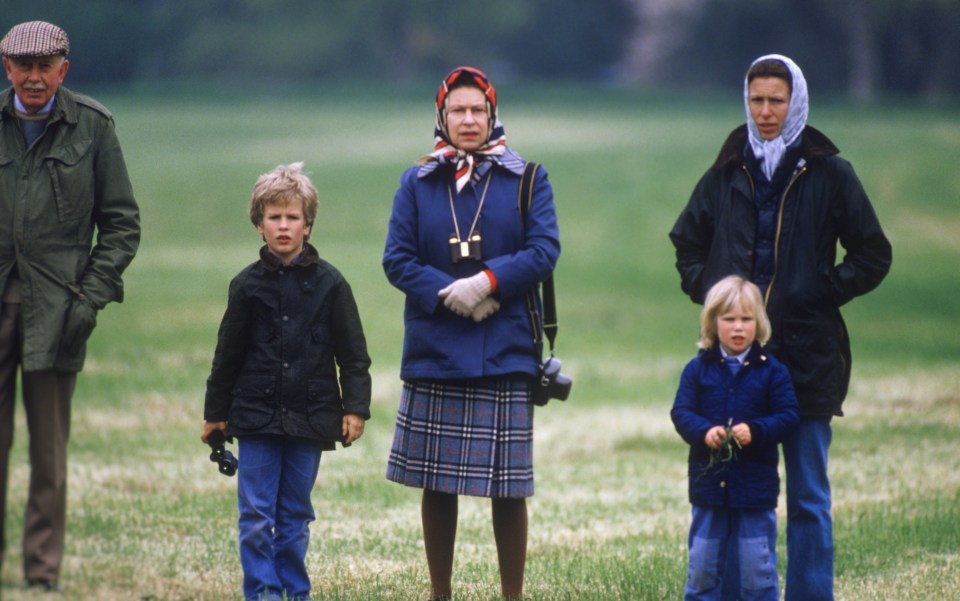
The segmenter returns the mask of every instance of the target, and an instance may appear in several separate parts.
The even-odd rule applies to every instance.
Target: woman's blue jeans
[[[786,476],[787,522],[787,561],[785,601],[833,601],[834,552],[831,511],[831,492],[827,469],[828,451],[832,440],[831,419],[827,418],[801,418],[799,427],[782,443]]]
[[[689,552],[688,576],[684,597],[684,601],[720,601],[722,580],[731,577],[729,572],[724,573],[728,554],[735,554],[734,562],[739,568],[735,583],[731,587],[741,601],[777,601],[779,597],[776,548],[777,526],[775,510],[742,510],[717,507],[703,507],[694,505],[688,542]]]
[[[309,536],[309,523],[315,519],[310,493],[316,481],[322,450],[321,443],[301,438],[272,435],[239,437],[238,479],[239,535],[244,597],[249,600],[280,600],[285,593],[287,599],[309,599],[311,586],[305,565]]]

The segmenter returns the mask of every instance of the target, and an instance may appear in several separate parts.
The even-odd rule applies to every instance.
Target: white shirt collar
[[[49,113],[52,109],[52,106],[56,98],[55,94],[51,99],[37,114],[42,115]],[[18,95],[14,94],[15,100],[15,109],[23,114],[28,112],[22,103]]]
[[[746,356],[749,354],[750,348],[744,351],[744,352],[734,356],[733,357],[738,360],[741,364],[745,363]],[[720,350],[722,357],[726,359],[727,358],[732,357],[725,350],[721,344]]]

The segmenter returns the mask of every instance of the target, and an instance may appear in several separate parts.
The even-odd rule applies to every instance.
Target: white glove
[[[477,305],[490,294],[492,287],[490,279],[483,271],[471,277],[458,279],[448,286],[439,291],[439,296],[444,299],[444,305],[453,312],[463,317],[470,317]]]
[[[472,313],[472,319],[477,323],[481,322],[495,313],[500,309],[500,304],[493,296],[488,296],[479,303]]]

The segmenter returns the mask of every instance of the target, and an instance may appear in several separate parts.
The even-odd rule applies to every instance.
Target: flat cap
[[[59,27],[50,23],[42,21],[32,21],[15,25],[0,42],[0,54],[9,57],[39,57],[57,55],[67,55],[69,51],[69,40],[65,31]]]

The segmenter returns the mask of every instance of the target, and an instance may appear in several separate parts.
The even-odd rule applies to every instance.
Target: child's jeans
[[[309,534],[309,524],[315,517],[311,501],[311,492],[317,477],[322,448],[321,443],[301,438],[272,435],[239,437],[238,478],[239,535],[244,597],[249,600],[280,600],[285,592],[287,599],[310,599],[310,582],[305,565]]]
[[[685,588],[685,601],[715,601],[721,598],[721,578],[724,572],[727,548],[737,553],[740,577],[739,588],[741,601],[777,601],[779,597],[776,548],[777,528],[775,510],[745,510],[711,507],[694,506],[692,508],[692,520],[688,542],[689,548],[688,579]]]

